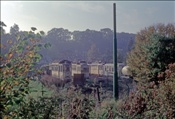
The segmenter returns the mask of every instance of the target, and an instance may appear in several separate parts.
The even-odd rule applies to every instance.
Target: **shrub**
[[[0,112],[1,110],[0,115],[4,118],[14,118],[18,112],[20,105],[24,100],[25,96],[29,93],[29,88],[28,86],[30,77],[32,77],[32,74],[37,74],[39,73],[36,66],[36,63],[38,63],[42,57],[38,52],[40,50],[42,45],[40,43],[42,36],[40,33],[36,34],[32,31],[28,31],[30,32],[19,32],[15,34],[15,39],[1,39],[3,40],[7,40],[7,44],[5,45],[10,45],[10,48],[6,54],[0,54],[1,63],[0,72],[0,89],[1,87],[0,94],[0,106],[1,104]],[[1,44],[2,46],[5,44]]]
[[[140,83],[138,84],[136,92],[130,94],[129,98],[125,101],[123,103],[123,107],[122,105],[121,109],[123,108],[127,114],[128,116],[128,118],[136,119],[137,118],[142,118],[146,119],[153,118],[157,119],[158,118],[164,118],[171,119],[175,118],[175,74],[175,63],[173,64],[169,64],[168,69],[164,72],[159,74],[158,78],[165,78],[165,80],[159,81],[159,83],[157,86],[154,82]],[[119,110],[122,111],[124,110]]]

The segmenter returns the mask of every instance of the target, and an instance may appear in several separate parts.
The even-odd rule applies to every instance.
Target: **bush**
[[[158,85],[157,86],[154,82],[140,83],[138,84],[137,91],[133,93],[130,94],[129,98],[125,101],[123,103],[123,107],[122,105],[121,109],[123,108],[127,114],[129,119],[130,118],[135,119],[140,118],[138,119],[142,118],[146,119],[153,118],[157,119],[158,118],[164,118],[171,119],[175,118],[175,63],[173,64],[169,64],[168,69],[164,72],[159,74],[158,78],[165,78],[165,80],[161,81],[160,80]],[[122,111],[124,110],[119,110]]]
[[[11,46],[6,50],[9,51],[5,54],[0,54],[1,63],[0,70],[0,89],[1,87],[0,94],[0,107],[1,105],[0,112],[0,116],[4,118],[13,118],[17,115],[18,111],[20,108],[20,104],[24,101],[25,97],[29,92],[29,88],[28,86],[30,77],[32,77],[32,74],[38,74],[37,66],[36,68],[36,63],[38,63],[42,57],[38,52],[41,48],[41,46],[40,42],[42,38],[42,34],[36,34],[32,31],[28,31],[30,32],[17,32],[15,35],[15,39],[1,39],[3,40],[7,40],[7,44],[1,44],[1,46],[7,45]]]

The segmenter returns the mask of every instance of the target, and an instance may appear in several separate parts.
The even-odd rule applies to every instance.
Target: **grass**
[[[41,82],[34,80],[30,80],[29,84],[29,88],[30,92],[28,96],[29,97],[35,98],[35,99],[42,96],[47,97],[51,97],[54,92],[53,90],[49,89],[42,84]]]

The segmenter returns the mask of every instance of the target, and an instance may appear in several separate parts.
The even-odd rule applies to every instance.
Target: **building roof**
[[[62,60],[58,62],[61,64],[70,64],[72,62],[67,60],[66,60]]]

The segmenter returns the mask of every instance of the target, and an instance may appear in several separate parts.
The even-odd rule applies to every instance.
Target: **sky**
[[[24,30],[29,31],[31,27],[36,27],[39,31],[44,30],[46,33],[53,28],[62,28],[67,29],[70,31],[74,31],[76,30],[83,31],[87,29],[94,30],[98,31],[103,28],[109,28],[113,30],[113,3],[116,3],[116,10],[117,32],[136,33],[148,26],[155,25],[159,23],[165,23],[163,24],[171,23],[175,23],[175,1],[117,1],[1,1],[1,20],[8,26],[5,28],[6,32],[9,32],[10,27],[16,24],[19,26],[20,30]]]

